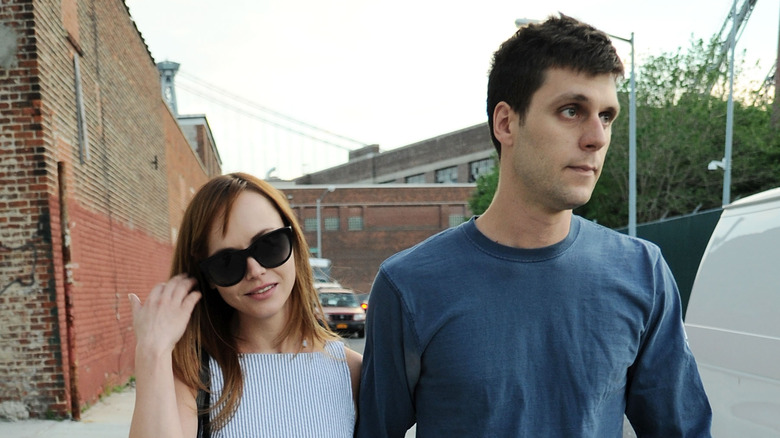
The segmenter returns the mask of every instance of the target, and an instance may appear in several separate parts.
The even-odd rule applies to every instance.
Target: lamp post
[[[631,44],[631,62],[630,85],[629,108],[629,181],[628,234],[631,236],[636,236],[636,206],[637,202],[636,171],[636,90],[635,67],[635,44],[634,33],[632,32],[630,38],[625,38],[610,34],[606,34],[613,38]],[[523,18],[519,18],[515,20],[515,24],[518,28],[531,23],[540,23],[540,20]]]
[[[325,196],[329,193],[335,191],[335,186],[328,186],[323,192],[317,199],[316,202],[317,240],[317,257],[322,259],[322,228],[321,207],[321,203]]]
[[[628,234],[631,236],[636,236],[636,218],[637,214],[636,209],[637,200],[636,173],[636,95],[635,62],[635,45],[634,32],[632,32],[629,39],[623,38],[615,35],[607,34],[613,38],[626,42],[631,45],[631,62],[630,85],[629,108],[629,207]]]
[[[731,13],[733,22],[729,38],[730,59],[729,64],[729,92],[727,106],[725,152],[723,160],[724,175],[722,205],[724,206],[730,203],[730,196],[732,151],[733,123],[734,116],[733,111],[733,96],[734,68],[736,37],[737,18],[736,15],[736,0],[734,0]]]

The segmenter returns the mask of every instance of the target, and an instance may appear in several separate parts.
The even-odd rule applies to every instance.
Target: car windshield
[[[342,293],[321,293],[320,298],[321,304],[325,307],[359,307],[359,302],[354,294]]]

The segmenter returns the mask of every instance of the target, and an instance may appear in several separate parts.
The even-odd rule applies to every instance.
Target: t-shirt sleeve
[[[694,357],[688,345],[683,324],[679,293],[671,271],[659,253],[653,265],[654,299],[652,311],[641,340],[640,348],[635,363],[629,368],[626,414],[638,437],[710,437],[712,412],[700,378]]]
[[[367,316],[366,339],[361,378],[357,428],[355,436],[359,438],[403,438],[406,432],[415,422],[413,399],[414,386],[419,374],[419,353],[409,318],[397,290],[381,268],[371,289]]]

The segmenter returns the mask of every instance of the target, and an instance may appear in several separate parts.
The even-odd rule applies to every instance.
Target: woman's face
[[[288,302],[295,280],[296,275],[294,258],[291,254],[288,260],[279,266],[270,269],[263,266],[251,256],[244,260],[246,271],[238,283],[228,287],[216,286],[217,290],[226,303],[238,311],[239,320],[261,320],[267,322],[272,320],[285,324],[288,317]],[[259,193],[247,190],[238,196],[232,207],[224,236],[221,227],[222,221],[215,220],[208,238],[208,257],[225,250],[241,250],[248,247],[259,238],[284,226],[281,216],[270,201]]]

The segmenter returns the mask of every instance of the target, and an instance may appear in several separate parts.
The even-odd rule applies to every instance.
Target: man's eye
[[[562,110],[562,115],[565,117],[569,118],[573,118],[577,116],[577,111],[574,107],[570,107]]]
[[[602,113],[600,116],[604,124],[609,124],[613,121],[614,117],[614,115],[610,113]]]

